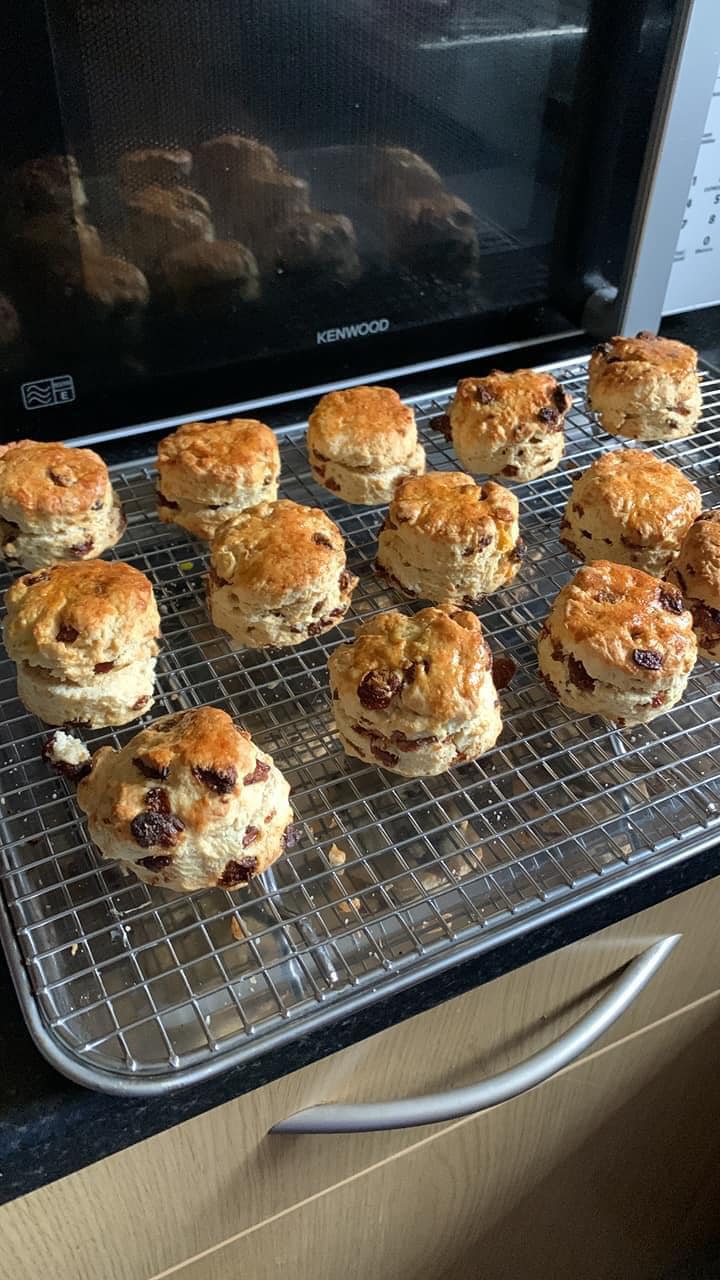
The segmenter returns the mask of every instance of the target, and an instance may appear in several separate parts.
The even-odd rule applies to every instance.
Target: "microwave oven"
[[[600,335],[658,324],[681,213],[717,63],[717,0],[312,0],[123,0],[11,0],[2,54],[3,224],[0,252],[0,404],[6,436],[96,439],[193,416],[219,415],[321,389],[578,333]]]

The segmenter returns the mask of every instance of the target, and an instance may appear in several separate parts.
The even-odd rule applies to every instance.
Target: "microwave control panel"
[[[710,104],[681,226],[666,295],[664,313],[669,314],[720,303],[720,69]]]

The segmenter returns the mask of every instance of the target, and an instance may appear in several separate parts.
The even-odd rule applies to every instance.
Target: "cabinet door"
[[[0,1232],[12,1280],[36,1280],[39,1257],[46,1258],[54,1280],[98,1280],[112,1255],[114,1280],[140,1280],[166,1269],[421,1141],[439,1128],[324,1137],[267,1135],[270,1127],[295,1111],[323,1102],[401,1098],[465,1085],[517,1063],[555,1039],[593,1004],[628,962],[665,934],[679,932],[684,936],[658,974],[603,1039],[605,1045],[720,987],[720,883],[719,879],[659,905],[325,1059],[0,1208]]]
[[[717,1156],[720,1098],[717,1064],[720,1053],[720,993],[594,1055],[522,1098],[451,1126],[402,1153],[174,1271],[172,1280],[271,1280],[288,1273],[296,1280],[459,1280],[656,1280],[675,1259],[716,1230],[720,1179]]]

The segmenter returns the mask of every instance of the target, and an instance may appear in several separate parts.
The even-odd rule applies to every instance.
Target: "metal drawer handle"
[[[297,1112],[272,1127],[270,1133],[311,1133],[318,1134],[388,1130],[432,1124],[476,1113],[516,1097],[548,1079],[575,1060],[605,1032],[633,1003],[665,961],[682,936],[677,933],[660,940],[631,962],[609,992],[579,1021],[550,1045],[519,1064],[477,1084],[441,1093],[395,1101],[358,1104],[323,1104]]]

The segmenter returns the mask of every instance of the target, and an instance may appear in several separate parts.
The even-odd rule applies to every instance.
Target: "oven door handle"
[[[576,1023],[551,1044],[512,1068],[470,1086],[425,1096],[390,1101],[355,1104],[323,1104],[299,1111],[273,1126],[270,1132],[275,1134],[302,1133],[322,1134],[393,1130],[439,1123],[474,1114],[516,1097],[549,1079],[571,1064],[598,1039],[635,1001],[664,963],[682,937],[676,933],[659,940],[631,962],[606,994]]]

